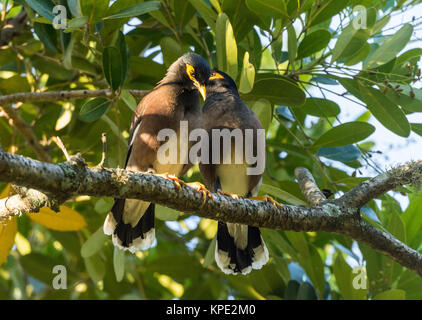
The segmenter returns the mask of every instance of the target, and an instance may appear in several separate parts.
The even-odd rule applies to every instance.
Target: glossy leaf
[[[406,300],[406,293],[404,290],[396,289],[392,289],[380,293],[374,297],[374,300]]]
[[[125,254],[124,250],[122,250],[115,246],[114,249],[113,258],[113,262],[114,270],[117,282],[121,282],[124,276],[124,266],[125,268],[124,261]]]
[[[333,160],[344,162],[352,161],[357,159],[361,156],[361,152],[358,148],[353,145],[345,145],[347,146],[333,147],[323,147],[318,150],[317,155],[320,156]]]
[[[36,1],[38,0],[26,0],[27,5],[28,4],[36,11],[42,16],[46,18],[50,21],[53,22],[54,18],[53,11],[55,4],[50,0]]]
[[[258,77],[257,75],[255,82],[253,90],[249,93],[242,96],[248,100],[258,100],[262,98],[269,100],[270,102],[278,105],[293,106],[298,106],[302,105],[305,101],[305,95],[303,91],[295,84],[291,81],[281,76],[274,75],[268,74],[264,75],[262,74]]]
[[[338,105],[334,102],[330,100],[318,98],[307,98],[304,105],[301,107],[301,111],[305,112],[307,114],[320,117],[329,117],[336,116],[340,113],[340,109]]]
[[[83,121],[88,122],[92,122],[98,120],[101,116],[107,112],[111,104],[111,101],[105,98],[95,98],[91,100],[90,100],[83,105],[81,109],[79,114],[79,118]]]
[[[320,147],[330,147],[343,146],[347,145],[364,140],[372,134],[376,129],[370,124],[363,122],[348,122],[335,127],[331,129],[324,134],[316,141],[314,145]]]
[[[369,69],[374,68],[387,63],[396,57],[398,53],[402,50],[409,41],[411,36],[413,32],[413,28],[411,24],[406,24],[393,35],[386,39],[384,43],[371,55],[364,65],[364,69]]]
[[[399,108],[392,102],[388,99],[379,91],[373,88],[361,85],[360,88],[361,97],[374,117],[383,125],[388,129],[393,132],[400,136],[404,137],[408,137],[410,133],[410,125],[403,111]]]
[[[246,52],[245,53],[243,61],[243,65],[241,73],[240,78],[239,92],[245,94],[250,92],[253,88],[255,77],[255,69],[253,65],[249,61],[249,54],[250,53]]]
[[[122,56],[120,52],[117,48],[113,47],[106,47],[103,52],[103,68],[106,79],[109,84],[113,90],[117,90],[123,82],[123,73]]]
[[[300,59],[311,55],[327,47],[330,40],[331,36],[330,32],[326,30],[316,30],[305,37],[301,42],[297,50],[297,58]]]
[[[105,241],[109,239],[109,237],[108,236],[104,234],[103,227],[100,227],[85,241],[81,248],[81,256],[85,258],[92,256],[98,252],[104,245]]]
[[[103,18],[105,20],[110,19],[114,19],[127,18],[139,16],[152,11],[159,10],[161,5],[159,1],[147,1],[145,2],[144,2],[128,8],[126,8],[110,16]]]
[[[249,104],[250,109],[256,114],[263,128],[267,131],[271,122],[272,118],[272,108],[271,104],[268,100],[264,99],[256,100],[253,104]]]

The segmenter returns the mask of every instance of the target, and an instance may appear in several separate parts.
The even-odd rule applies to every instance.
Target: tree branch
[[[157,203],[181,211],[203,217],[226,222],[239,223],[274,229],[301,231],[318,231],[331,232],[350,237],[369,246],[422,276],[422,255],[390,235],[367,224],[360,218],[359,207],[349,205],[352,203],[363,204],[364,197],[354,202],[349,200],[353,194],[359,194],[360,188],[370,195],[379,195],[381,190],[386,192],[404,183],[421,183],[422,167],[419,162],[406,164],[361,184],[338,199],[320,201],[317,206],[307,207],[285,205],[276,209],[269,203],[243,198],[236,200],[222,194],[213,194],[213,200],[208,197],[204,201],[202,192],[185,185],[179,190],[171,180],[154,175],[119,169],[97,168],[88,168],[80,156],[72,157],[70,162],[55,164],[42,162],[0,151],[0,176],[2,181],[40,190],[42,194],[36,193],[34,197],[30,197],[30,192],[26,192],[25,196],[13,196],[8,198],[7,205],[0,205],[0,219],[23,213],[32,212],[47,204],[53,203],[57,205],[72,197],[80,195],[103,196],[121,198],[133,198]],[[316,187],[310,174],[298,175],[300,185],[310,185],[317,195]],[[401,176],[397,177],[396,172],[401,172]],[[369,201],[371,197],[366,197],[364,201]]]
[[[102,89],[98,90],[80,90],[58,91],[34,92],[29,92],[12,94],[8,95],[0,96],[0,106],[5,104],[9,104],[19,102],[38,102],[42,101],[46,102],[65,101],[73,99],[83,99],[97,97],[112,97],[112,92],[108,89]],[[146,90],[128,90],[135,98],[141,98],[146,95],[150,91]]]
[[[326,200],[325,195],[321,192],[316,183],[311,173],[305,168],[299,167],[295,169],[295,175],[299,183],[300,188],[302,193],[305,197],[310,205],[314,206],[318,205],[321,201]]]

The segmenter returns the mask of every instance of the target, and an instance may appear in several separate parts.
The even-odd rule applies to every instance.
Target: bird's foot
[[[207,196],[213,201],[214,199],[211,192],[206,188],[206,186],[201,183],[197,182],[192,182],[194,183],[187,183],[185,184],[197,191],[201,191],[203,195],[203,205],[205,204],[207,197]]]
[[[238,200],[240,197],[236,194],[232,194],[227,192],[221,191],[223,190],[218,190],[217,193],[228,196],[234,199],[234,200]]]
[[[281,209],[283,207],[280,203],[276,202],[273,198],[267,195],[263,195],[265,196],[250,197],[249,199],[260,201],[263,201],[268,202],[272,204],[274,208],[274,210]]]
[[[167,179],[172,180],[176,187],[177,187],[181,192],[182,188],[181,186],[185,184],[185,182],[181,180],[177,177],[173,175],[166,173],[164,174],[156,174],[156,175]]]

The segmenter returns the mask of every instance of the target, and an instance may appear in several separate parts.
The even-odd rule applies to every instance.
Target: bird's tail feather
[[[151,247],[155,239],[155,230],[154,226],[155,214],[155,204],[150,203],[145,212],[140,212],[138,216],[142,216],[134,227],[133,227],[131,223],[124,223],[123,217],[126,199],[115,199],[114,205],[107,217],[104,223],[104,233],[108,235],[112,235],[112,238],[114,245],[120,247],[121,249],[128,250],[133,253]]]
[[[261,269],[267,262],[269,258],[268,251],[261,235],[259,228],[245,225],[218,222],[217,241],[215,256],[217,264],[224,273],[231,274],[235,274],[240,273],[245,274],[249,273],[252,269]]]

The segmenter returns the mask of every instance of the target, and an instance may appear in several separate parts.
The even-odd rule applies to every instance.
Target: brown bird
[[[187,121],[189,132],[194,129],[200,127],[201,115],[199,92],[205,100],[205,83],[210,75],[210,69],[208,63],[199,55],[192,53],[186,53],[170,66],[166,75],[152,91],[145,96],[139,104],[132,118],[130,129],[129,147],[126,160],[125,168],[129,170],[159,174],[171,179],[180,187],[178,177],[183,176],[192,164],[188,158],[190,143],[180,136],[181,121]],[[132,199],[115,199],[114,205],[107,217],[104,224],[104,233],[112,236],[114,245],[133,252],[149,248],[153,243],[155,238],[154,219],[154,203]],[[167,163],[158,157],[160,147],[165,142],[158,138],[162,129],[173,130],[174,136],[169,136],[168,147],[177,152],[178,161]]]
[[[254,197],[253,199],[270,201],[276,205],[270,197],[256,197],[262,180],[262,176],[265,166],[265,135],[260,132],[263,139],[259,140],[259,129],[263,130],[259,120],[252,110],[248,108],[240,98],[235,82],[226,74],[217,70],[212,73],[206,86],[207,98],[204,105],[202,117],[203,127],[208,133],[210,139],[204,143],[201,152],[208,147],[209,155],[208,163],[204,163],[203,158],[199,165],[200,171],[207,187],[213,192],[230,193],[235,198],[240,197]],[[260,269],[269,259],[268,251],[261,235],[259,228],[240,224],[218,222],[217,240],[215,252],[215,259],[221,270],[227,274],[248,273],[253,269]],[[262,166],[254,171],[248,171],[253,168],[247,158],[248,147],[253,153]],[[213,135],[216,130],[221,130],[219,135]],[[217,145],[223,137],[223,145]],[[227,138],[228,144],[224,144],[224,137]],[[248,129],[251,135],[247,134]]]

